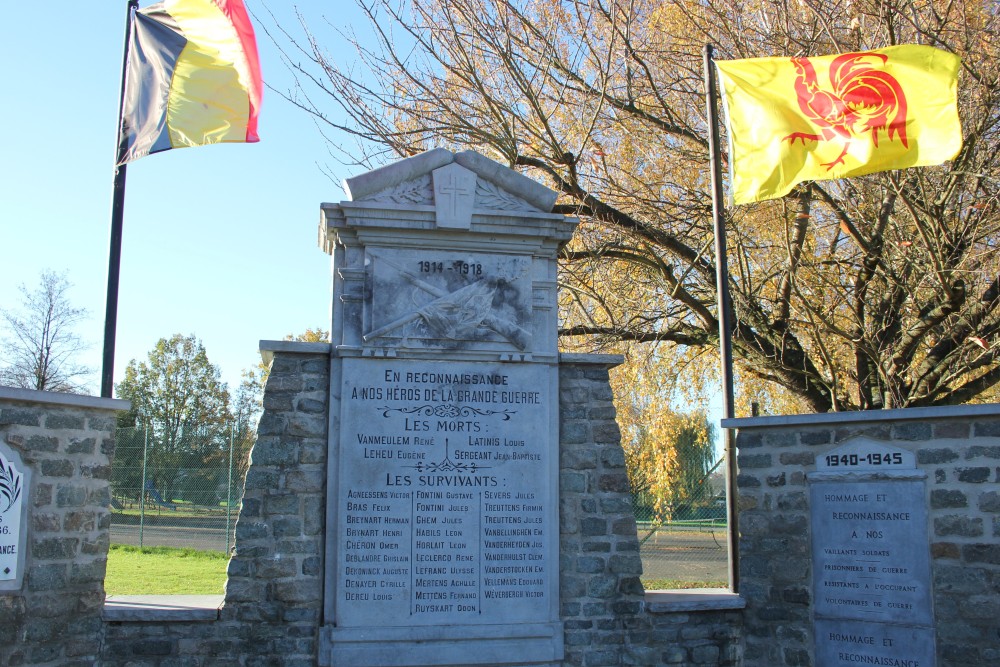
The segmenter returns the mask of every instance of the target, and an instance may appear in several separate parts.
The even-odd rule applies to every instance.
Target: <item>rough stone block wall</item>
[[[107,624],[101,664],[106,667],[147,666],[154,667],[208,667],[281,665],[287,667],[314,666],[322,607],[327,446],[327,405],[329,390],[329,354],[275,353],[263,398],[264,413],[259,424],[236,531],[236,550],[229,564],[225,600],[218,622],[120,622]]]
[[[31,482],[23,502],[28,502],[27,522],[20,527],[26,532],[24,574],[20,589],[0,590],[0,665],[90,666],[97,663],[102,626],[101,615],[104,602],[104,581],[109,543],[110,509],[109,483],[114,445],[115,407],[127,408],[127,402],[2,388],[0,395],[0,439],[19,454],[25,466],[31,469]]]
[[[622,664],[626,653],[626,628],[642,615],[644,592],[639,580],[642,570],[635,521],[629,494],[629,486],[608,377],[608,366],[564,365],[560,367],[560,563],[561,615],[565,625],[565,665],[585,667]]]
[[[329,357],[325,355],[275,355],[263,398],[265,411],[259,424],[236,531],[236,552],[229,565],[226,598],[221,620],[262,624],[261,631],[274,633],[265,646],[257,646],[261,653],[282,657],[291,666],[314,656],[322,606],[327,455],[327,404],[329,392]]]
[[[957,406],[916,420],[912,411],[891,411],[881,422],[839,422],[815,426],[764,426],[741,429],[738,436],[741,549],[741,593],[747,600],[745,621],[746,667],[803,667],[812,665],[810,517],[806,473],[814,469],[816,455],[854,437],[863,436],[916,453],[917,467],[927,472],[927,501],[937,639],[938,667],[977,667],[1000,664],[1000,633],[996,630],[1000,609],[1000,492],[1000,418]]]
[[[613,665],[672,665],[678,667],[733,667],[740,664],[742,614],[738,611],[656,612],[646,601],[640,578],[643,569],[620,432],[617,425],[608,375],[612,363],[596,361],[564,361],[560,366],[560,526],[561,612],[565,625],[565,665],[576,667],[601,667]]]

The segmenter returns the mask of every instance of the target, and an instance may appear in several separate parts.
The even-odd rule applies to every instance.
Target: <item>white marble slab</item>
[[[449,363],[375,359],[345,359],[341,407],[341,439],[337,541],[340,557],[337,571],[336,618],[338,627],[459,624],[532,623],[550,619],[557,565],[553,550],[557,527],[552,485],[555,445],[551,438],[549,398],[551,368],[535,364]]]

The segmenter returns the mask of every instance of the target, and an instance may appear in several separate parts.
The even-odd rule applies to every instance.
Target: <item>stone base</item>
[[[319,663],[322,667],[407,667],[438,666],[461,667],[476,665],[515,666],[559,666],[564,656],[562,623],[524,624],[387,628],[374,627],[358,628],[341,628],[326,626],[321,631]]]

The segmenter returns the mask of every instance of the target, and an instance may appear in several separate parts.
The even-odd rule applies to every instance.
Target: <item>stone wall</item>
[[[563,355],[560,367],[560,524],[561,613],[565,626],[565,665],[577,667],[592,667],[616,665],[673,665],[679,667],[732,667],[741,663],[741,601],[721,592],[694,602],[682,594],[646,594],[639,579],[642,571],[637,530],[608,373],[619,359],[605,356]]]
[[[119,667],[139,665],[199,667],[237,665],[315,666],[317,635],[320,625],[323,562],[324,486],[326,475],[326,406],[329,378],[328,345],[273,342],[274,360],[264,397],[265,412],[255,446],[236,535],[236,553],[230,564],[225,604],[216,622],[125,622],[108,624],[102,666]],[[642,566],[619,433],[607,373],[618,359],[604,356],[564,355],[560,368],[561,615],[565,623],[566,666],[601,667],[612,665],[670,665],[678,667],[734,667],[741,656],[741,612],[732,610],[734,596],[719,610],[703,603],[678,607],[666,593],[646,597],[639,581]]]
[[[322,611],[325,480],[327,471],[327,404],[329,392],[329,346],[324,344],[277,344],[263,399],[264,413],[259,424],[237,525],[235,553],[229,564],[224,606],[215,622],[159,621],[108,622],[101,664],[105,667],[148,666],[223,667],[231,665],[280,665],[288,667],[314,666]]]
[[[731,420],[738,427],[741,591],[747,602],[745,621],[745,667],[803,667],[813,664],[810,519],[806,474],[814,469],[816,455],[859,435],[916,453],[917,467],[928,474],[926,493],[932,566],[933,603],[936,616],[938,667],[976,667],[1000,663],[1000,640],[996,620],[1000,610],[1000,497],[1000,406],[962,406],[950,408]]]
[[[565,662],[569,665],[620,665],[627,650],[626,631],[632,629],[643,610],[644,592],[639,580],[642,570],[635,520],[628,492],[629,487],[608,377],[608,365],[562,364],[560,370],[560,561],[561,616],[565,624]]]
[[[27,547],[21,583],[0,588],[0,665],[92,666],[97,660],[102,627],[101,614],[104,601],[104,580],[109,542],[110,511],[108,486],[114,445],[115,411],[129,408],[126,401],[0,387],[0,441],[20,457],[31,476],[26,490],[27,518],[21,525],[23,546]]]

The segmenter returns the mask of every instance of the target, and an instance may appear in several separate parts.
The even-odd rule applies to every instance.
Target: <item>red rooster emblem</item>
[[[820,134],[796,132],[783,137],[793,143],[799,138],[805,146],[806,140],[843,142],[842,151],[835,160],[823,164],[828,171],[838,164],[843,164],[852,141],[869,129],[874,146],[878,147],[880,131],[885,131],[890,141],[898,137],[903,146],[907,148],[906,125],[907,105],[904,93],[899,83],[892,75],[881,69],[889,58],[883,54],[862,52],[843,54],[832,60],[829,73],[833,91],[827,91],[820,88],[814,67],[808,58],[791,58],[796,70],[795,90],[799,107],[820,129]]]

